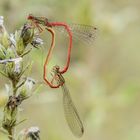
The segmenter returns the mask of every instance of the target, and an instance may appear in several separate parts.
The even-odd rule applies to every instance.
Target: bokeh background
[[[65,77],[73,100],[83,121],[85,129],[85,132],[81,140],[140,140],[140,57],[140,0],[57,0],[0,0],[0,15],[3,15],[5,19],[5,26],[9,32],[13,32],[18,29],[27,21],[26,17],[30,13],[37,15],[43,16],[60,21],[65,21],[75,23],[79,23],[92,25],[98,28],[98,32],[95,40],[93,46],[74,45],[72,53],[72,59],[70,68]],[[62,96],[61,89],[51,89],[47,86],[44,85],[30,99],[25,101],[22,106],[22,111],[20,114],[20,119],[28,118],[28,120],[17,127],[18,131],[24,128],[27,128],[31,126],[38,126],[41,131],[41,140],[74,140],[78,139],[73,136],[68,127],[64,117],[62,103]],[[43,51],[40,49],[34,49],[32,53],[28,58],[33,62],[33,68],[31,76],[36,79],[42,81],[42,73],[43,59],[48,48],[44,46]],[[65,60],[66,46],[60,49],[56,49],[59,54],[52,60],[58,64],[64,64]],[[4,84],[8,82],[7,80],[2,77],[0,81],[0,95],[4,97],[5,91]],[[7,138],[4,134],[0,133],[0,140],[6,140]],[[45,42],[49,42],[49,38],[43,35]],[[62,47],[58,41],[58,48]]]

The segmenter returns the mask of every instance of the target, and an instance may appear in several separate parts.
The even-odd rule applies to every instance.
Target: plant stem
[[[9,140],[14,140],[13,135],[13,128],[10,128],[8,131],[9,135],[9,137],[8,135]]]

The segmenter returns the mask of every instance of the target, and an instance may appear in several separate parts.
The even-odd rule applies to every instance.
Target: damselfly
[[[65,79],[64,78],[60,72],[59,71],[59,66],[54,66],[53,69],[53,79],[52,83],[55,79],[57,83],[58,82],[59,85],[61,86],[63,94],[63,104],[65,117],[69,127],[74,135],[78,137],[81,137],[82,136],[84,132],[84,128],[81,120],[78,113],[76,108],[71,98],[70,93],[66,85]]]
[[[31,20],[34,27],[37,27],[40,32],[44,31],[43,30],[43,28],[39,25],[43,25],[46,28],[50,27],[56,29],[61,33],[63,33],[69,36],[69,45],[67,55],[67,59],[65,67],[61,70],[60,71],[61,74],[66,72],[68,70],[70,62],[71,51],[73,39],[74,38],[81,41],[85,43],[85,44],[92,45],[93,42],[96,36],[97,28],[93,27],[93,26],[78,24],[69,24],[62,22],[52,22],[47,19],[48,18],[42,17],[38,17],[34,16],[31,14],[29,14],[28,19],[29,20]]]

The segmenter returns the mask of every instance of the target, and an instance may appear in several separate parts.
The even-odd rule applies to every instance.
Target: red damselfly
[[[39,25],[41,24],[42,25],[51,33],[52,39],[51,47],[49,49],[44,65],[44,73],[43,77],[46,83],[52,88],[57,88],[61,87],[63,92],[63,103],[65,116],[68,124],[70,128],[74,135],[79,137],[83,135],[84,131],[84,128],[81,120],[70,96],[69,90],[68,89],[65,83],[65,80],[63,76],[61,75],[63,74],[68,70],[69,66],[71,53],[72,43],[72,39],[74,36],[78,38],[78,36],[85,39],[82,39],[88,43],[91,43],[94,39],[95,38],[95,34],[96,28],[92,27],[93,26],[80,25],[72,24],[71,26],[67,24],[60,22],[48,22],[48,19],[43,17],[35,17],[29,14],[28,19],[32,21],[33,26],[38,28],[38,29],[41,33],[43,30],[43,28]],[[52,79],[50,82],[47,78],[47,67],[53,51],[55,44],[55,32],[53,27],[58,27],[58,28],[60,31],[65,33],[65,29],[66,31],[66,32],[69,36],[69,45],[68,49],[67,62],[64,68],[61,71],[59,66],[54,66],[53,68],[52,75]]]
[[[67,59],[65,67],[61,70],[60,68],[60,73],[62,74],[66,72],[68,70],[70,62],[71,51],[73,38],[74,38],[83,42],[89,45],[91,45],[93,42],[96,36],[96,34],[97,28],[93,27],[93,26],[78,24],[69,24],[62,22],[52,22],[47,19],[48,18],[42,17],[38,17],[34,16],[31,14],[29,14],[28,19],[29,20],[31,20],[34,27],[37,27],[40,32],[44,31],[43,30],[43,28],[39,25],[43,25],[46,29],[49,27],[56,29],[60,30],[58,31],[60,32],[68,35],[69,37],[69,45],[67,55]]]

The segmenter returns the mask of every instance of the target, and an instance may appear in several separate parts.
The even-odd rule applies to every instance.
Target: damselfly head
[[[42,17],[34,16],[33,14],[29,14],[27,19],[30,20],[36,24],[42,24],[43,26],[47,25],[45,24],[48,23],[48,19],[44,17]]]
[[[27,19],[31,20],[35,18],[34,17],[33,14],[29,14]]]
[[[58,73],[59,73],[59,71],[60,67],[57,65],[55,65],[52,70],[53,72]]]

